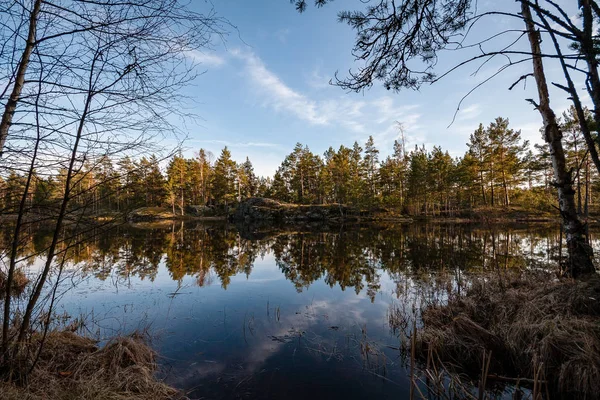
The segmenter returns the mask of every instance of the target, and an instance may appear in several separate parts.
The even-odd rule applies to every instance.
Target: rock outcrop
[[[178,217],[170,211],[162,208],[156,207],[144,207],[135,210],[131,212],[127,215],[127,220],[134,223],[141,222],[150,222],[164,220],[170,220]]]
[[[268,222],[291,223],[340,221],[357,220],[359,216],[359,211],[350,207],[338,204],[320,205],[297,205],[285,203],[266,198],[250,198],[240,203],[231,218],[236,222]]]

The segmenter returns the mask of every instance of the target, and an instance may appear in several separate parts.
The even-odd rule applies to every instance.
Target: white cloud
[[[319,67],[315,67],[311,72],[310,76],[308,77],[307,82],[309,86],[315,89],[321,89],[330,87],[330,78],[322,74]]]
[[[225,58],[213,53],[209,53],[201,52],[197,50],[191,50],[186,53],[193,61],[202,65],[210,66],[215,67],[219,67],[225,64],[226,62]]]
[[[457,121],[466,121],[471,120],[476,118],[480,115],[482,111],[480,105],[478,104],[474,104],[467,107],[460,109],[457,114]]]
[[[222,140],[197,140],[193,142],[213,144],[230,147],[239,147],[246,148],[250,147],[267,148],[275,148],[280,146],[276,143],[258,142],[234,142]]]
[[[514,129],[521,129],[521,136],[524,140],[528,140],[532,143],[543,143],[543,137],[540,131],[542,125],[541,121],[537,122],[535,121],[519,124],[514,124]]]
[[[373,100],[367,100],[346,94],[327,98],[314,99],[303,93],[290,87],[278,76],[272,71],[268,69],[264,62],[254,53],[239,50],[235,50],[231,53],[237,58],[243,61],[245,65],[244,72],[254,88],[254,92],[265,107],[269,107],[278,112],[285,112],[313,125],[326,126],[338,126],[347,129],[354,134],[356,140],[364,141],[369,134],[379,141],[378,145],[385,145],[400,137],[396,122],[402,122],[406,130],[407,136],[418,127],[417,122],[421,116],[417,111],[418,105],[398,105],[392,96],[383,96]],[[320,88],[319,94],[327,95],[338,89],[317,85],[310,85],[316,88]],[[314,71],[316,77],[319,71]]]
[[[292,31],[288,28],[284,28],[286,29],[281,29],[275,32],[274,35],[280,42],[285,44],[287,42],[287,38],[291,32]]]
[[[277,111],[284,110],[296,116],[313,124],[317,124],[322,125],[328,122],[327,118],[320,114],[317,109],[317,104],[313,101],[289,87],[276,75],[267,69],[265,65],[259,57],[252,53],[235,50],[231,53],[237,57],[242,59],[246,64],[246,71],[250,79],[262,96],[265,104],[272,107]]]

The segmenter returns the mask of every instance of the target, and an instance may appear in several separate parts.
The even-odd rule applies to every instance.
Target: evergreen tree
[[[240,180],[240,186],[241,198],[247,198],[252,197],[256,195],[258,191],[259,182],[254,172],[253,166],[249,158],[247,156],[245,161],[240,167]]]
[[[428,186],[433,195],[436,199],[433,205],[433,210],[435,213],[435,207],[439,213],[443,210],[447,213],[450,209],[450,191],[453,185],[454,169],[454,162],[448,152],[443,152],[439,146],[434,146],[433,150],[428,157]]]
[[[428,181],[429,183],[428,174],[429,170],[428,165],[428,156],[424,146],[421,147],[415,146],[415,148],[409,155],[409,160],[410,170],[408,178],[408,189],[411,207],[413,213],[418,214],[424,213],[427,215],[429,208],[429,204],[428,200],[429,194]]]
[[[149,160],[149,164],[144,185],[148,194],[148,206],[161,206],[165,201],[167,197],[167,182],[160,170],[158,160],[155,155],[152,155]]]
[[[322,195],[319,190],[320,186],[319,179],[323,163],[319,156],[313,154],[308,148],[300,143],[297,143],[292,153],[285,157],[274,178],[274,191],[278,199],[301,204],[310,204],[320,202]]]
[[[509,120],[498,117],[494,122],[492,122],[487,130],[490,142],[492,162],[492,166],[495,171],[499,186],[501,186],[503,191],[503,202],[505,206],[510,205],[510,199],[509,192],[512,187],[519,184],[522,180],[521,160],[528,146],[528,141],[521,141],[521,132],[509,128]],[[493,203],[493,193],[492,195],[492,205]]]
[[[19,175],[13,170],[11,170],[7,178],[5,183],[4,200],[5,209],[9,212],[14,212],[18,209],[20,200],[25,188],[25,177]]]
[[[199,175],[199,187],[200,197],[203,204],[207,204],[210,198],[210,189],[213,170],[211,165],[213,157],[212,153],[208,152],[203,149],[200,149],[197,157],[197,161],[199,165],[198,169]]]
[[[355,141],[350,154],[349,167],[350,171],[349,200],[352,204],[359,205],[364,196],[365,184],[364,175],[362,167],[363,160],[362,156],[363,150],[361,146]]]
[[[237,190],[237,181],[238,171],[237,164],[231,158],[231,153],[226,146],[222,151],[220,156],[215,163],[211,184],[211,191],[215,201],[218,204],[222,204],[226,207],[234,203],[238,195]]]
[[[576,194],[577,207],[579,215],[583,215],[583,209],[588,207],[590,186],[589,179],[590,173],[589,169],[590,163],[590,157],[586,145],[584,136],[581,130],[581,126],[577,112],[572,105],[568,110],[563,113],[561,127],[564,133],[565,150],[567,154],[567,160],[569,168],[573,171],[573,177]],[[586,117],[586,124],[592,129],[594,122],[590,111],[584,107],[584,113]]]
[[[172,207],[175,211],[175,199],[177,199],[181,215],[184,215],[186,191],[189,189],[190,185],[188,170],[188,164],[181,154],[180,154],[173,157],[167,169],[168,185],[171,195]]]
[[[102,156],[95,169],[95,180],[100,183],[97,189],[98,200],[101,208],[109,210],[117,208],[117,202],[116,198],[118,194],[120,182],[118,173],[114,167],[111,158],[106,155]]]
[[[370,206],[374,206],[377,200],[378,186],[378,177],[379,155],[379,150],[375,147],[373,137],[370,135],[365,145],[364,156],[362,163],[362,168],[364,173],[367,191],[366,203]]]
[[[482,124],[480,124],[478,128],[470,136],[470,140],[467,144],[468,148],[470,166],[478,177],[480,189],[481,204],[486,205],[488,204],[487,189],[488,184],[492,187],[492,205],[493,203],[493,175],[491,163],[491,154],[489,138]]]

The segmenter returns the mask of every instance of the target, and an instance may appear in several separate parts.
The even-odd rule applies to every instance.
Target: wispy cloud
[[[458,111],[457,118],[455,118],[459,121],[465,121],[474,119],[480,115],[482,111],[480,105],[478,104],[473,104],[469,106],[464,108],[463,108]]]
[[[274,35],[280,42],[285,44],[287,42],[287,38],[291,32],[292,31],[288,28],[284,28],[286,29],[281,29],[276,31],[274,34]]]
[[[275,148],[280,146],[276,143],[258,142],[234,142],[222,140],[196,140],[191,142],[220,145],[220,146],[235,147],[247,148],[251,147],[264,148]]]
[[[193,61],[202,65],[210,66],[215,67],[219,67],[225,64],[226,62],[225,58],[214,53],[201,52],[197,50],[191,50],[186,53]]]
[[[288,113],[313,125],[330,126],[339,126],[347,129],[362,141],[369,135],[379,138],[382,145],[392,141],[399,136],[396,120],[402,122],[407,132],[414,130],[418,127],[417,122],[421,116],[417,111],[418,105],[398,105],[395,99],[390,96],[382,96],[374,100],[365,100],[361,98],[339,95],[326,97],[336,89],[322,86],[320,94],[326,98],[314,99],[298,90],[291,88],[278,76],[272,71],[268,69],[264,62],[254,53],[235,49],[232,54],[245,63],[244,72],[263,106],[269,107],[278,112]]]
[[[514,126],[521,130],[522,135],[521,135],[524,140],[528,140],[532,143],[541,143],[543,138],[542,132],[541,134],[540,130],[542,126],[541,121],[533,121],[529,122],[523,123]]]
[[[328,123],[327,119],[318,112],[316,102],[311,100],[302,94],[289,87],[275,74],[267,69],[265,65],[261,59],[253,53],[234,50],[231,54],[245,61],[246,67],[246,71],[252,83],[261,94],[265,105],[272,106],[276,111],[284,110],[296,116],[313,124],[318,124],[322,125]]]
[[[315,67],[311,72],[309,78],[308,76],[307,82],[309,86],[315,89],[321,89],[330,87],[330,79],[325,75],[321,73],[321,69],[319,67]]]

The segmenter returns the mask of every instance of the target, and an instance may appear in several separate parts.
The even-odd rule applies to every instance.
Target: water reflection
[[[457,269],[467,271],[490,269],[527,268],[533,266],[551,266],[561,258],[559,230],[555,226],[521,227],[490,227],[444,224],[431,225],[419,224],[373,228],[353,228],[322,232],[274,231],[253,237],[239,233],[234,227],[221,225],[213,226],[176,224],[165,228],[145,229],[122,227],[106,233],[89,231],[74,239],[78,244],[68,250],[67,262],[82,267],[83,271],[99,279],[104,279],[113,274],[126,278],[154,279],[163,260],[173,280],[180,281],[186,277],[194,277],[200,287],[210,283],[211,272],[215,274],[224,290],[228,287],[232,276],[239,274],[250,275],[256,258],[271,254],[282,273],[300,292],[319,279],[324,279],[330,287],[338,286],[343,290],[351,288],[357,293],[364,290],[373,298],[379,289],[378,281],[382,272],[400,276],[409,272],[415,274]],[[50,233],[36,227],[30,231],[21,255],[30,265],[36,258],[30,256],[43,252],[48,244]],[[7,249],[11,230],[5,229],[0,242],[0,249]]]
[[[388,314],[392,303],[411,308],[406,294],[418,288],[435,291],[445,284],[455,285],[468,272],[525,268],[555,268],[561,256],[560,231],[554,227],[488,227],[454,224],[357,227],[318,231],[263,230],[258,232],[224,225],[178,225],[149,229],[122,227],[108,233],[91,231],[75,233],[72,246],[63,246],[73,285],[61,298],[61,311],[73,316],[84,315],[89,322],[85,328],[87,334],[105,337],[147,326],[157,338],[155,345],[160,353],[166,381],[190,391],[190,397],[219,398],[304,398],[315,394],[332,398],[406,398],[408,391],[407,368],[399,350],[400,333],[390,328]],[[30,230],[22,256],[29,269],[36,269],[36,254],[43,251],[48,242],[48,233],[38,227]],[[1,249],[9,242],[9,232],[2,232]],[[451,280],[435,281],[440,275],[451,276]],[[597,241],[592,241],[598,255]]]

